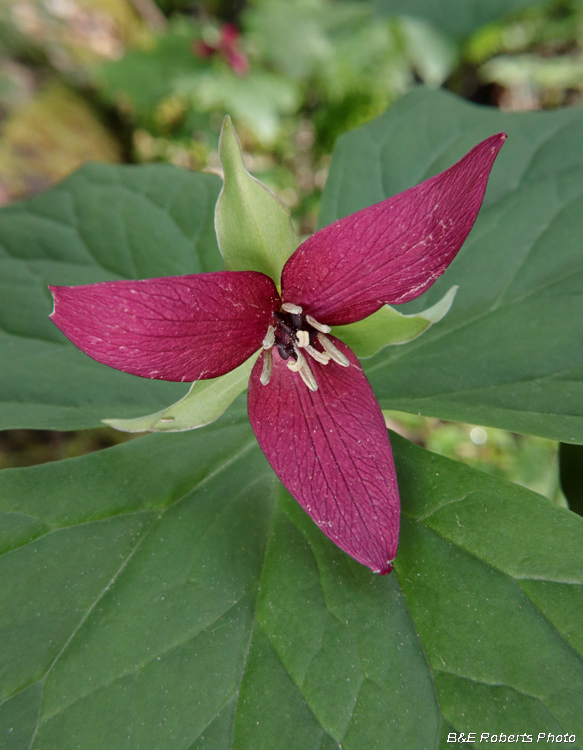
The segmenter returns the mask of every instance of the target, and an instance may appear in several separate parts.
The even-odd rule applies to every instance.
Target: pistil
[[[263,341],[264,357],[260,381],[264,385],[268,384],[272,373],[273,363],[272,349],[276,347],[280,356],[284,360],[291,371],[299,373],[303,381],[310,390],[315,391],[319,387],[308,362],[309,357],[326,366],[332,360],[342,366],[349,366],[349,361],[325,334],[330,332],[330,327],[317,321],[310,315],[303,315],[302,306],[287,302],[282,304],[280,311],[274,313],[274,324],[269,326]],[[316,344],[324,350],[316,348]]]

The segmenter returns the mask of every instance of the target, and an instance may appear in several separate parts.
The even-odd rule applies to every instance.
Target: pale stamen
[[[263,341],[263,348],[267,350],[271,348],[275,342],[275,328],[271,325],[270,325]]]
[[[306,362],[305,366],[300,369],[299,373],[302,379],[307,386],[311,391],[316,391],[318,388],[317,383],[311,370]]]
[[[327,352],[320,352],[310,345],[309,344],[303,349],[309,354],[317,361],[325,366],[330,360],[332,356]]]
[[[297,360],[294,361],[293,359],[288,360],[287,367],[294,372],[299,372],[303,368],[308,366],[305,358],[302,353],[297,350],[297,347],[294,351],[297,356]]]
[[[326,325],[327,324],[322,324],[317,321],[310,315],[306,315],[305,318],[307,323],[317,330],[325,334],[330,332],[331,330],[330,326]]]
[[[271,350],[267,349],[264,353],[263,358],[263,362],[262,371],[260,377],[260,381],[263,385],[267,385],[269,383],[272,372],[273,366],[273,359]]]
[[[344,367],[348,367],[350,363],[348,359],[332,342],[329,338],[322,333],[318,333],[317,336],[318,340],[327,353],[328,353],[333,361]]]
[[[308,331],[300,330],[296,332],[297,346],[300,347],[307,347],[309,344],[309,335]]]
[[[291,303],[283,303],[281,309],[284,311],[293,314],[301,314],[302,312],[302,307],[296,305]]]

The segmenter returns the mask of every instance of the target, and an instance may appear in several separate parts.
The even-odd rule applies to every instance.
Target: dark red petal
[[[233,46],[237,41],[240,35],[238,28],[234,24],[228,23],[224,23],[221,27],[221,44],[227,47]]]
[[[192,50],[195,55],[200,58],[207,58],[212,56],[217,53],[217,47],[209,44],[202,40],[198,39],[193,42],[192,46]]]
[[[212,273],[136,281],[120,281],[73,287],[50,287],[56,304],[51,319],[74,344],[94,359],[111,367],[139,376],[172,381],[191,381],[216,377],[230,371],[242,363],[260,347],[271,320],[272,312],[279,307],[280,301],[273,281],[264,274],[249,271]]]
[[[248,399],[249,417],[260,446],[280,480],[327,536],[350,555],[376,572],[388,573],[397,551],[400,503],[391,449],[381,409],[355,355],[347,346],[333,338],[334,343],[351,361],[347,369],[333,362],[321,366],[310,358],[310,366],[318,384],[318,390],[312,393],[297,374],[290,371],[275,348],[273,352],[273,369],[270,382],[265,386],[260,383],[263,355],[256,364],[250,379]]]
[[[249,72],[249,62],[244,54],[236,50],[232,49],[225,52],[227,62],[231,68],[237,75],[242,76]]]
[[[399,304],[415,299],[428,289],[454,259],[472,227],[479,211],[493,163],[506,137],[502,132],[483,141],[451,168],[411,189],[340,220],[317,232],[300,246],[287,262],[282,273],[283,299],[301,306],[318,321],[331,325],[348,324],[367,317],[385,304]]]

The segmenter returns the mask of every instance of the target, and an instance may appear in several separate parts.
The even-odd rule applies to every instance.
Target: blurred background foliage
[[[583,97],[583,0],[442,0],[110,0],[4,0],[0,5],[0,205],[46,189],[86,161],[145,163],[158,161],[198,170],[218,171],[217,143],[222,117],[229,112],[239,133],[249,169],[289,203],[298,232],[303,236],[315,230],[319,201],[336,137],[380,114],[413,85],[443,86],[472,101],[513,111],[578,105]],[[574,473],[582,458],[576,445],[562,450],[560,471],[556,442],[489,429],[393,413],[387,415],[387,424],[424,447],[528,486],[559,503],[565,503],[560,481],[574,506],[581,507],[583,491]],[[0,434],[0,467],[32,464],[82,454],[128,438],[105,428],[78,433],[11,431]]]

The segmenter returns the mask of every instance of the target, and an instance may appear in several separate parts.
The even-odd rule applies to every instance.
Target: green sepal
[[[453,302],[458,287],[453,285],[440,301],[425,311],[412,315],[406,315],[399,312],[389,305],[385,305],[379,310],[367,318],[352,324],[333,327],[332,332],[352,349],[358,357],[363,358],[371,357],[386,346],[406,343],[418,337],[433,324],[441,320],[449,310]]]
[[[142,432],[180,432],[197,428],[208,424],[218,419],[232,403],[247,387],[251,371],[259,355],[258,351],[241,365],[230,372],[216,378],[194,382],[186,395],[170,407],[146,416],[130,419],[103,419],[104,423],[118,430],[131,433]]]
[[[215,212],[215,226],[219,247],[225,261],[226,269],[232,271],[253,270],[268,274],[278,285],[284,264],[297,248],[299,240],[292,226],[289,208],[268,188],[249,174],[244,165],[240,143],[229,116],[224,119],[219,144],[219,155],[224,175],[224,184],[217,202]]]

